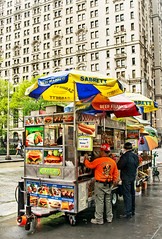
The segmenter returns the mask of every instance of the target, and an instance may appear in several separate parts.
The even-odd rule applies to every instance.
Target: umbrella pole
[[[104,120],[103,124],[104,122],[104,131],[105,133],[105,129],[106,119],[105,121],[106,115],[104,110],[103,112]]]
[[[77,142],[76,127],[76,98],[75,94],[76,84],[74,81],[74,104],[73,111],[74,109],[73,115],[74,119],[73,123],[74,121],[74,151],[75,163],[76,173],[75,171],[76,177],[77,180],[78,178],[78,172],[77,167],[78,169],[77,154]]]

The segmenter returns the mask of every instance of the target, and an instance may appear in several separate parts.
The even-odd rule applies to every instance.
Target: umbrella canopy
[[[143,129],[141,127],[140,132],[141,137],[142,136],[147,135],[149,135],[149,133]]]
[[[76,105],[78,110],[83,111],[89,111],[95,113],[100,112],[107,111],[111,113],[114,113],[116,117],[126,117],[136,115],[140,115],[140,111],[138,107],[136,106],[134,102],[128,99],[122,95],[122,94],[107,98],[101,95],[102,94],[96,94],[98,95],[79,101]]]
[[[138,107],[140,107],[143,111],[143,113],[146,113],[158,110],[158,104],[154,101],[140,94],[127,92],[126,91],[125,96],[135,102]]]
[[[157,130],[154,128],[148,125],[149,126],[145,126],[144,128],[146,132],[147,131],[150,135],[155,136],[157,136]]]
[[[57,72],[37,79],[37,82],[26,90],[26,94],[33,98],[38,99],[42,95],[43,98],[48,101],[74,101],[74,96],[80,100],[84,99],[97,94],[101,92],[103,96],[108,97],[119,94],[123,93],[123,88],[121,84],[118,80],[106,77],[107,76],[92,72],[82,71],[71,69],[73,70],[63,71]],[[74,82],[76,84],[76,88],[75,86]]]
[[[143,150],[150,151],[156,148],[157,146],[158,148],[158,140],[156,136],[152,137],[154,136],[147,135],[149,136],[144,136],[140,137],[138,144],[139,144],[138,149],[140,151],[145,151]]]

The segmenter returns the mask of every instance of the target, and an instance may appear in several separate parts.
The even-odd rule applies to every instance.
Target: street
[[[162,161],[162,149],[156,149],[159,155],[156,161],[159,164],[160,176],[161,181],[156,180],[153,185],[149,186],[147,190],[143,191],[142,195],[136,197],[136,208],[137,208],[135,217],[128,220],[124,219],[119,219],[119,215],[123,212],[123,201],[121,197],[118,203],[117,207],[113,209],[114,218],[111,224],[106,223],[103,225],[94,225],[90,223],[90,220],[93,216],[94,209],[92,208],[79,214],[77,218],[77,225],[73,227],[66,221],[64,216],[55,219],[55,215],[46,218],[42,218],[38,225],[35,233],[25,231],[24,227],[18,226],[16,222],[17,216],[17,204],[15,200],[15,189],[17,185],[17,182],[21,180],[21,176],[23,176],[23,162],[0,163],[0,180],[1,184],[0,191],[0,238],[5,239],[19,239],[34,238],[45,239],[43,238],[51,239],[55,237],[57,239],[68,239],[85,238],[89,239],[93,238],[104,238],[117,239],[115,238],[124,239],[134,239],[138,238],[149,239],[162,239],[162,215],[161,211],[162,205],[162,168],[160,164]]]

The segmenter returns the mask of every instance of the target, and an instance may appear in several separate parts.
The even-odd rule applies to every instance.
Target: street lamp
[[[9,99],[10,87],[9,86],[10,74],[8,70],[8,101],[7,116],[7,156],[6,154],[5,160],[11,160],[11,156],[9,154]]]

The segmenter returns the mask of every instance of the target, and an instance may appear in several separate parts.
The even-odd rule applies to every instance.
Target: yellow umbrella
[[[154,101],[140,94],[127,92],[126,91],[125,96],[135,102],[138,107],[140,107],[144,114],[145,113],[146,113],[158,110],[158,104]]]
[[[104,75],[98,73],[85,71],[81,71],[72,69],[67,71],[62,71],[51,74],[44,77],[38,78],[37,82],[26,90],[26,95],[38,99],[42,95],[43,98],[48,101],[75,101],[74,97],[75,98],[79,97],[79,100],[87,98],[100,93],[105,97],[109,97],[123,93],[123,88],[121,84],[118,80],[110,78]]]

